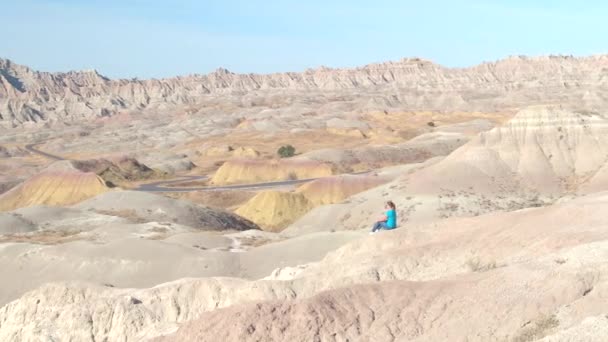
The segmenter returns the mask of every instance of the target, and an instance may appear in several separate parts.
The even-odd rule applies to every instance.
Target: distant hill
[[[349,69],[317,68],[300,73],[252,74],[235,74],[223,68],[207,75],[194,75],[156,80],[111,80],[93,70],[61,73],[39,72],[5,59],[0,59],[0,127],[11,128],[27,123],[69,122],[113,115],[120,112],[155,110],[170,112],[186,106],[194,110],[207,105],[220,106],[226,101],[244,108],[275,103],[279,106],[289,106],[299,101],[320,103],[349,102],[361,110],[405,109],[409,110],[468,111],[513,111],[532,104],[564,104],[590,109],[606,105],[605,90],[608,86],[608,55],[578,58],[565,56],[529,57],[513,57],[468,68],[447,68],[422,59],[412,58]],[[256,94],[255,100],[242,98],[250,94]]]

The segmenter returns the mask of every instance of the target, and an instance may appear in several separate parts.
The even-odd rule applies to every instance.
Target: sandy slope
[[[236,230],[259,229],[256,225],[250,221],[220,209],[213,209],[209,207],[201,206],[185,200],[177,200],[149,193],[133,191],[115,191],[103,194],[80,203],[74,207],[83,210],[94,211],[119,216],[128,216],[139,221],[150,221],[171,222],[208,230],[221,230],[232,229]]]
[[[125,192],[122,198],[132,206],[122,205],[115,196],[111,202],[124,210],[113,216],[111,211],[99,210],[105,214],[74,208],[40,207],[24,208],[0,215],[2,234],[0,238],[0,268],[12,276],[3,283],[0,299],[2,304],[17,298],[25,292],[48,282],[57,281],[82,280],[122,287],[147,287],[185,277],[227,276],[257,279],[268,275],[276,268],[317,261],[328,252],[362,235],[354,233],[326,233],[288,240],[274,234],[249,229],[257,226],[230,213],[219,210],[196,206],[188,202],[169,199],[154,195]],[[163,214],[150,214],[142,217],[123,211],[132,207],[142,198],[149,200],[139,204],[156,212],[155,204],[162,208]],[[199,225],[193,226],[173,222],[172,217],[184,217]],[[317,248],[308,248],[308,244],[317,244]]]
[[[406,228],[354,241],[327,255],[322,261],[303,267],[293,280],[259,280],[253,282],[230,278],[185,279],[149,289],[100,288],[82,284],[61,284],[45,285],[0,310],[0,337],[35,340],[36,336],[72,337],[84,340],[107,338],[114,339],[137,339],[174,331],[177,322],[191,321],[180,328],[172,340],[266,340],[273,341],[346,340],[459,340],[523,340],[530,335],[539,338],[579,325],[588,316],[599,316],[605,309],[601,300],[608,292],[607,272],[608,250],[605,211],[608,207],[608,194],[602,193],[549,207],[486,215],[474,218],[455,218],[431,224],[410,225]]]

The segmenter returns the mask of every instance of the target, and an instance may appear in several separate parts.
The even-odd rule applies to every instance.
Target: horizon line
[[[549,54],[535,55],[515,54],[489,61],[483,61],[466,66],[462,66],[450,67],[422,57],[405,57],[395,60],[378,61],[356,66],[340,67],[333,67],[322,65],[307,68],[297,71],[278,71],[265,73],[247,72],[233,72],[224,67],[220,66],[207,73],[189,73],[157,78],[157,77],[144,78],[136,77],[121,77],[115,78],[109,77],[95,68],[83,69],[73,69],[65,71],[50,71],[37,69],[28,65],[16,62],[10,58],[4,58],[0,56],[0,61],[5,61],[26,68],[35,72],[54,74],[89,73],[94,72],[99,76],[110,81],[133,81],[164,80],[197,76],[207,76],[222,73],[226,73],[234,75],[268,76],[282,74],[300,74],[323,71],[352,70],[360,70],[368,67],[386,64],[391,64],[402,63],[407,61],[423,63],[428,63],[445,69],[454,70],[461,70],[470,69],[488,64],[495,64],[512,59],[529,60],[537,60],[546,58],[565,59],[579,59],[608,58],[608,53],[598,53],[594,54],[583,55],[567,54]]]

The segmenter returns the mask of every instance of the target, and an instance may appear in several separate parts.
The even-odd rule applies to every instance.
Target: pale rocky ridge
[[[273,103],[285,107],[305,103],[350,103],[347,107],[370,109],[405,108],[412,110],[472,110],[495,111],[510,110],[532,104],[565,103],[593,108],[606,104],[608,100],[603,94],[608,84],[608,55],[578,58],[563,56],[533,57],[513,57],[468,68],[446,68],[428,61],[413,58],[350,69],[338,69],[320,68],[299,73],[255,74],[236,74],[221,68],[208,75],[194,75],[156,80],[111,80],[94,71],[58,73],[39,72],[7,60],[0,59],[0,123],[5,127],[20,126],[28,122],[69,122],[113,115],[122,112],[156,109],[163,110],[184,106],[219,105],[218,98],[231,98],[240,109]]]

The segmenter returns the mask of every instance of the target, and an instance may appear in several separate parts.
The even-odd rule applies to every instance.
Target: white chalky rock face
[[[396,203],[398,216],[401,224],[408,222],[421,222],[455,216],[474,216],[498,210],[505,211],[550,204],[566,195],[608,190],[608,116],[603,113],[569,111],[558,107],[534,107],[520,112],[506,124],[482,133],[440,161],[406,174],[387,184],[350,197],[346,203],[315,208],[285,230],[286,232],[299,233],[317,230],[321,227],[329,227],[336,230],[365,228],[378,216],[383,202],[390,199]]]
[[[586,112],[573,112],[550,108],[532,108],[521,112],[506,125],[481,134],[478,140],[470,145],[487,149],[489,153],[495,153],[508,167],[512,172],[517,173],[526,185],[543,190],[556,191],[563,191],[566,186],[573,186],[586,181],[606,165],[608,148],[608,119],[605,114]],[[574,184],[567,183],[574,180]]]

